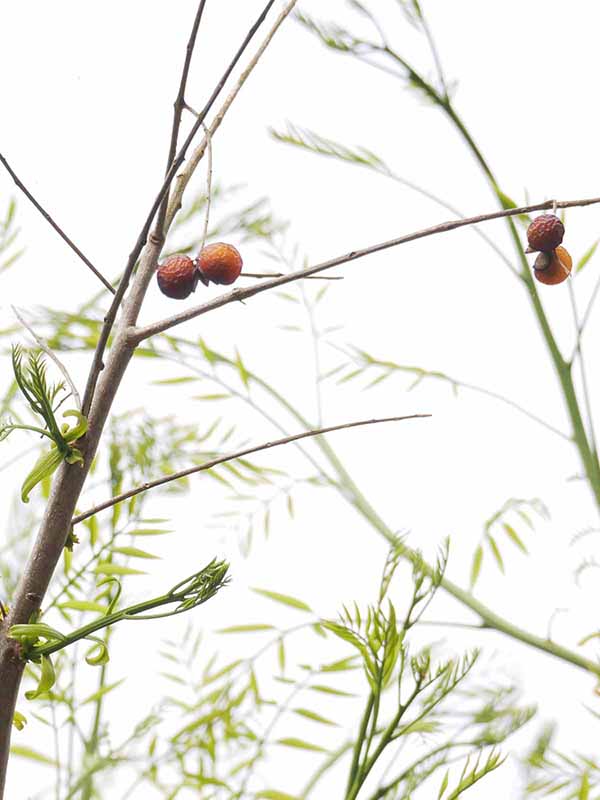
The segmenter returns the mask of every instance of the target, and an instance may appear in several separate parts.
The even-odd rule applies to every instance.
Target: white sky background
[[[101,4],[23,2],[0,8],[1,151],[27,185],[93,262],[111,278],[123,266],[162,179],[174,97],[195,3],[111,2]],[[432,552],[445,535],[453,538],[448,576],[466,587],[471,557],[486,519],[510,497],[541,497],[553,516],[529,537],[530,559],[505,544],[506,577],[486,558],[476,594],[498,613],[543,636],[554,608],[568,608],[553,622],[552,637],[571,648],[595,627],[599,595],[593,570],[576,587],[571,574],[583,556],[594,552],[592,538],[580,549],[568,546],[574,532],[597,521],[586,490],[566,480],[580,469],[573,450],[552,434],[497,402],[430,383],[407,395],[405,381],[393,378],[369,393],[352,384],[324,391],[324,424],[399,413],[431,412],[433,419],[334,434],[330,440],[371,502],[395,530],[410,529],[410,542]],[[287,241],[314,262],[449,219],[449,213],[386,179],[276,144],[266,131],[289,120],[349,145],[360,144],[380,154],[397,173],[438,194],[468,215],[496,210],[495,202],[471,156],[441,114],[386,76],[325,49],[289,20],[236,102],[214,142],[215,178],[222,184],[246,184],[245,199],[267,196],[277,217],[291,221]],[[476,2],[423,2],[449,78],[457,80],[456,104],[507,193],[517,201],[598,196],[597,36],[600,8],[586,2]],[[344,325],[334,340],[359,346],[381,358],[437,370],[507,395],[565,430],[568,425],[552,369],[524,293],[493,252],[471,230],[464,230],[414,243],[337,269],[346,279],[333,285],[321,312],[323,323]],[[213,627],[274,619],[286,626],[297,618],[249,594],[247,586],[260,586],[300,596],[322,614],[332,616],[345,600],[373,600],[387,547],[362,521],[331,494],[299,492],[294,524],[280,514],[268,542],[258,541],[248,560],[241,558],[235,533],[201,529],[223,499],[213,484],[197,479],[190,495],[156,505],[173,517],[178,532],[146,586],[162,590],[217,553],[232,559],[233,586],[197,614],[196,623]],[[311,338],[281,332],[276,326],[289,321],[290,306],[263,296],[187,324],[186,331],[231,354],[237,345],[248,364],[276,381],[310,417],[315,419]],[[582,704],[597,708],[591,677],[500,636],[434,628],[421,635],[446,639],[454,649],[483,644],[496,672],[522,680],[525,701],[541,704],[541,718],[560,718],[564,743],[592,754],[597,732]],[[37,304],[69,309],[98,289],[95,280],[23,198],[16,197],[26,254],[2,280],[2,326],[10,320],[9,303],[34,311]],[[262,4],[209,1],[190,78],[189,102],[199,108]],[[151,651],[168,630],[152,623],[120,637],[112,652],[114,679],[135,673],[127,685],[128,719],[114,710],[115,739],[148,704],[161,665]],[[200,407],[187,403],[187,387],[147,390],[153,375],[144,363],[118,394],[118,409],[143,405],[159,414],[182,407],[190,420]],[[576,261],[600,234],[597,207],[568,212],[565,242]],[[567,352],[573,340],[567,285],[541,288],[544,305]],[[398,27],[396,44],[428,71],[427,51],[389,4],[380,4]],[[509,765],[469,794],[474,798],[517,793],[518,769]],[[146,322],[201,301],[203,289],[181,304],[164,299],[152,285],[141,317]],[[575,282],[581,307],[593,287],[599,266],[597,256]],[[435,618],[472,620],[455,602],[439,596]],[[24,798],[21,782],[32,770],[13,760],[8,798]],[[587,334],[593,405],[599,393],[593,362],[598,323],[592,323]],[[23,478],[25,461],[2,475],[6,502]],[[273,269],[255,246],[242,252],[248,270]],[[304,10],[333,18],[343,4],[304,2]],[[261,464],[300,463],[292,450],[261,456]],[[486,224],[486,232],[511,252],[502,221]],[[274,435],[248,418],[246,436],[257,443]],[[42,748],[46,738],[33,726],[14,738]],[[0,171],[0,214],[16,189]],[[23,444],[14,434],[0,463]],[[84,363],[69,364],[83,386]],[[256,648],[249,637],[224,646]],[[325,349],[324,360],[335,364],[335,352]]]

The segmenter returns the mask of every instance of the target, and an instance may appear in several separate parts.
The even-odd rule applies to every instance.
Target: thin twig
[[[553,425],[510,398],[502,394],[478,385],[463,381],[454,377],[430,370],[424,370],[416,367],[377,360],[371,362],[363,361],[367,365],[382,369],[386,366],[389,370],[418,376],[407,391],[412,391],[423,379],[440,380],[451,385],[453,389],[464,389],[475,392],[499,401],[518,411],[527,417],[569,442],[573,443],[573,437]],[[352,353],[342,347],[329,343],[331,348],[353,362],[357,367],[364,363]]]
[[[397,174],[384,162],[379,158],[375,161],[349,161],[343,152],[344,145],[339,146],[337,142],[317,136],[310,130],[302,129],[288,123],[286,130],[281,132],[271,128],[271,134],[277,141],[306,149],[311,153],[329,158],[338,159],[355,166],[370,170],[411,190],[430,200],[460,219],[466,217],[460,210],[431,191]],[[521,278],[520,274],[499,246],[483,231],[475,226],[472,230],[489,245],[516,277]]]
[[[493,631],[494,629],[490,626],[484,623],[467,623],[452,621],[421,620],[420,620],[419,620],[417,624],[441,627],[450,627],[475,630],[486,630]]]
[[[443,93],[443,97],[447,100],[449,99],[449,93],[438,49],[431,30],[425,17],[419,8],[419,16],[425,36],[427,40],[434,62]]]
[[[170,348],[161,353],[161,357],[183,366],[195,374],[215,384],[243,403],[247,405],[282,434],[288,435],[284,426],[270,413],[266,409],[264,405],[253,400],[249,393],[239,391],[219,377],[216,373],[208,373],[196,366],[196,362],[190,363]],[[308,452],[301,445],[296,444],[297,448],[307,460],[327,485],[335,487],[335,481],[331,475],[327,473],[321,464]],[[296,414],[297,420],[307,428],[311,427],[308,421]],[[254,373],[249,373],[249,377],[260,384],[260,380]],[[262,387],[269,389],[268,384]],[[287,410],[292,411],[291,407]],[[177,340],[184,342],[186,340]]]
[[[111,498],[72,518],[72,525],[77,524],[99,512],[146,491],[196,473],[208,470],[218,465],[255,453],[291,443],[304,438],[312,437],[345,429],[382,423],[430,417],[430,414],[414,414],[412,415],[398,416],[357,421],[306,431],[251,447],[242,449],[189,468],[167,475],[153,481],[148,482]]]
[[[207,166],[206,189],[206,204],[203,231],[199,251],[201,253],[205,246],[208,233],[212,193],[213,158],[212,143],[212,138],[210,133],[204,124],[202,126],[207,144]]]
[[[262,292],[302,279],[326,270],[390,248],[433,235],[444,233],[463,227],[491,220],[515,216],[533,211],[551,208],[554,201],[545,201],[541,203],[515,208],[507,209],[463,219],[448,221],[406,235],[353,251],[318,264],[250,287],[235,289],[201,305],[184,311],[178,314],[152,324],[132,330],[131,341],[138,343],[149,337],[233,302],[242,301]],[[562,208],[587,206],[600,203],[600,197],[587,199],[557,202],[557,206]]]
[[[82,413],[87,416],[91,404],[100,373],[103,368],[103,354],[119,308],[128,287],[130,278],[142,250],[147,240],[153,220],[178,170],[183,162],[188,149],[196,134],[234,68],[256,32],[264,20],[275,0],[270,0],[248,33],[220,79],[175,158],[157,195],[130,255],[112,303],[104,319],[104,323],[95,352],[84,395]],[[158,227],[154,235],[156,242],[162,243],[163,239],[162,230]]]
[[[189,71],[196,41],[197,34],[207,0],[200,0],[186,49],[186,54],[178,91],[174,106],[174,112],[169,150],[166,168],[167,175],[171,167],[177,151],[177,145],[182,115],[186,105],[185,96]],[[157,221],[157,229],[162,230],[164,226],[164,222],[168,205],[168,194],[164,195]]]
[[[265,279],[268,278],[281,277],[287,273],[278,272],[264,273],[251,273],[243,271],[240,276],[243,277],[248,277]],[[343,276],[309,276],[306,280],[327,280],[332,281],[343,280]]]
[[[65,366],[42,338],[38,336],[32,328],[21,315],[15,306],[10,306],[13,312],[19,321],[32,337],[38,346],[55,364],[63,376],[76,403],[78,409],[81,409],[81,398]]]
[[[74,243],[46,210],[41,205],[35,198],[18,177],[5,158],[0,152],[0,161],[4,166],[17,186],[59,235],[84,263],[96,276],[111,293],[115,294],[116,290]]]
[[[459,381],[453,381],[454,385],[458,388],[467,389],[484,395],[497,400],[513,408],[532,420],[541,425],[551,432],[572,443],[573,437],[557,428],[542,418],[527,409],[512,399],[494,391],[477,385]]]
[[[275,21],[256,53],[238,79],[236,84],[226,99],[208,128],[209,136],[213,137],[228,110],[279,28],[296,4],[297,0],[290,0]],[[188,160],[182,173],[178,175],[170,199],[166,219],[166,226],[165,231],[169,229],[175,216],[181,205],[183,194],[189,182],[205,152],[209,138],[205,137],[195,149]]]

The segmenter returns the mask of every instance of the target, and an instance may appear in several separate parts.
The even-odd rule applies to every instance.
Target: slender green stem
[[[326,772],[340,760],[347,752],[353,748],[353,741],[348,741],[343,744],[328,757],[324,761],[313,774],[307,783],[299,796],[301,800],[305,800],[316,785]]]
[[[566,362],[561,353],[542,305],[513,220],[507,217],[507,223],[517,256],[521,265],[521,277],[526,287],[559,381],[571,423],[573,436],[591,489],[598,507],[600,511],[600,466],[595,450],[591,447],[583,421],[575,388],[573,383],[570,363]],[[502,208],[507,208],[507,199],[500,189],[494,174],[474,139],[449,99],[441,96],[433,86],[404,59],[388,46],[380,49],[403,67],[414,82],[448,117],[459,133],[479,165]]]
[[[55,769],[55,784],[54,788],[56,800],[60,800],[61,787],[62,781],[62,762],[60,752],[60,742],[58,734],[58,726],[56,716],[56,703],[52,700],[50,705],[52,723]]]
[[[98,753],[100,728],[102,716],[104,694],[102,690],[106,684],[107,670],[108,665],[104,662],[101,666],[98,682],[98,687],[94,704],[94,714],[90,734],[84,745],[87,760],[91,763],[92,757]],[[94,775],[90,774],[83,786],[80,800],[92,800],[94,792]],[[107,652],[111,633],[111,629],[107,628],[104,632],[103,641]],[[113,523],[111,541],[119,534],[115,529]],[[113,560],[113,556],[111,552],[108,559],[110,564]],[[115,595],[120,594],[120,587]],[[111,605],[115,601],[111,599]]]
[[[354,744],[352,761],[349,773],[346,794],[346,800],[350,800],[353,796],[353,789],[359,777],[359,773],[362,748],[365,741],[365,737],[368,726],[373,710],[375,699],[374,693],[371,690],[362,718],[359,730]]]
[[[597,458],[598,451],[595,434],[591,399],[587,377],[587,372],[581,344],[579,316],[573,283],[570,279],[568,285],[576,337],[576,349],[571,361],[572,365],[577,354],[579,364],[581,383],[586,410],[589,434],[589,438],[593,454]]]
[[[99,695],[96,700],[91,732],[89,737],[85,744],[85,752],[88,757],[95,755],[98,750],[100,727],[102,717],[103,697],[101,691],[106,682],[107,664],[102,664],[98,684],[98,689]],[[87,776],[83,786],[80,800],[92,800],[94,791],[93,772]],[[103,643],[107,646],[110,633],[110,630],[106,630]]]
[[[364,748],[363,758],[364,762],[368,759],[377,729],[377,724],[379,716],[382,688],[381,683],[382,671],[382,667],[380,664],[378,672],[378,681],[377,690],[374,694],[374,698],[373,707],[370,724],[370,729],[367,735]]]
[[[307,674],[303,681],[296,684],[282,704],[278,705],[274,714],[271,720],[258,740],[254,757],[249,758],[248,762],[239,792],[239,797],[243,797],[246,792],[247,785],[253,774],[253,769],[255,765],[262,756],[273,730],[278,722],[288,709],[295,698],[300,693],[309,685],[315,674],[314,670],[310,670]]]
[[[428,752],[414,761],[397,776],[391,781],[380,787],[371,795],[370,800],[379,800],[384,797],[393,789],[410,775],[410,773],[423,763],[441,753],[445,754],[452,749],[472,747],[476,745],[474,741],[459,742],[448,741]]]
[[[600,664],[584,657],[547,639],[535,635],[515,625],[494,612],[474,597],[444,576],[440,584],[443,589],[477,614],[485,626],[496,630],[546,653],[552,655],[600,677]],[[379,533],[391,544],[396,543],[397,535],[386,524],[366,499],[324,436],[314,440],[316,445],[326,457],[337,476],[338,482],[344,490],[341,494],[370,524]],[[252,373],[251,378],[257,383],[295,417],[302,424],[310,428],[309,422],[280,394],[273,387]],[[406,557],[410,559],[416,555],[415,551],[406,546]],[[424,562],[425,568],[429,574],[434,574],[434,568]]]
[[[575,665],[600,677],[600,664],[586,658],[545,638],[537,636],[515,625],[494,612],[478,600],[474,596],[443,576],[441,583],[442,588],[478,615],[485,626],[492,628],[522,642]],[[340,481],[347,491],[343,494],[354,506],[358,512],[366,518],[373,527],[392,544],[396,539],[396,535],[385,523],[364,497],[326,440],[316,442],[320,448],[328,457],[332,466],[338,474]],[[410,558],[417,554],[407,546],[405,555]],[[434,570],[429,564],[423,564],[429,574],[433,574]]]
[[[214,560],[204,569],[181,581],[164,595],[141,602],[102,616],[58,640],[54,639],[45,645],[35,645],[26,655],[30,658],[37,658],[43,655],[47,656],[64,648],[75,642],[89,637],[98,630],[103,629],[123,620],[141,620],[156,619],[183,613],[207,601],[227,582],[226,574],[228,569],[228,563]],[[145,613],[161,607],[178,603],[174,610],[153,614]],[[13,630],[18,637],[23,635],[22,629],[28,629],[28,625],[15,626],[9,630],[9,636]]]
[[[16,424],[9,424],[5,426],[5,430],[11,431],[14,430],[22,430],[31,431],[39,434],[50,439],[51,441],[55,441],[52,435],[48,430],[40,428],[35,426]]]
[[[76,687],[77,670],[79,651],[77,643],[72,649],[70,661],[70,669],[71,679],[68,690],[65,695],[68,707],[72,717],[75,717],[74,708],[75,710]],[[70,789],[73,777],[73,766],[74,756],[75,734],[77,729],[76,724],[70,724],[68,730],[68,737],[66,767],[66,779],[65,790],[67,793]]]
[[[394,732],[399,722],[406,710],[418,695],[421,689],[421,683],[417,682],[406,704],[401,704],[385,729],[382,733],[376,748],[370,758],[365,759],[365,763],[361,766],[351,787],[344,800],[355,800],[371,770],[385,749],[393,739]]]

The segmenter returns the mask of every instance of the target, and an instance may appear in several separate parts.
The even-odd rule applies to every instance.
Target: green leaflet
[[[87,419],[78,410],[67,410],[62,416],[73,416],[77,417],[77,423],[71,428],[63,424],[62,436],[68,448],[63,453],[55,441],[52,445],[50,451],[44,453],[39,457],[31,471],[26,478],[21,489],[21,498],[24,503],[28,503],[31,490],[39,483],[46,478],[51,477],[63,460],[70,464],[83,463],[83,454],[76,448],[68,446],[86,433],[88,426]]]
[[[51,660],[49,656],[41,655],[41,672],[37,688],[36,689],[25,692],[25,696],[29,701],[37,698],[41,695],[47,693],[51,689],[55,682],[56,676]]]
[[[16,729],[22,731],[27,722],[27,718],[19,711],[15,711],[13,717],[13,724]]]
[[[56,470],[62,461],[62,456],[55,444],[53,444],[50,451],[42,454],[38,459],[33,468],[24,481],[21,490],[21,496],[22,502],[29,503],[29,495],[32,489],[45,478],[51,476]]]
[[[101,666],[109,662],[109,654],[106,642],[94,636],[88,636],[87,639],[94,642],[94,643],[87,653],[85,659],[88,664],[92,666]]]

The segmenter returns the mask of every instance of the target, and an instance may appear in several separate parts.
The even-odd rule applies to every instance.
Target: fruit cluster
[[[177,254],[171,256],[158,266],[157,279],[160,290],[166,296],[176,299],[184,299],[194,292],[199,281],[208,286],[211,281],[216,284],[227,285],[234,283],[241,273],[242,265],[242,259],[237,249],[232,245],[218,242],[204,247],[194,261],[186,255]]]
[[[526,253],[538,252],[533,268],[535,278],[542,283],[549,285],[561,283],[570,275],[572,267],[572,260],[570,254],[561,244],[565,231],[564,226],[560,219],[553,214],[544,214],[534,219],[527,229],[528,246]]]

